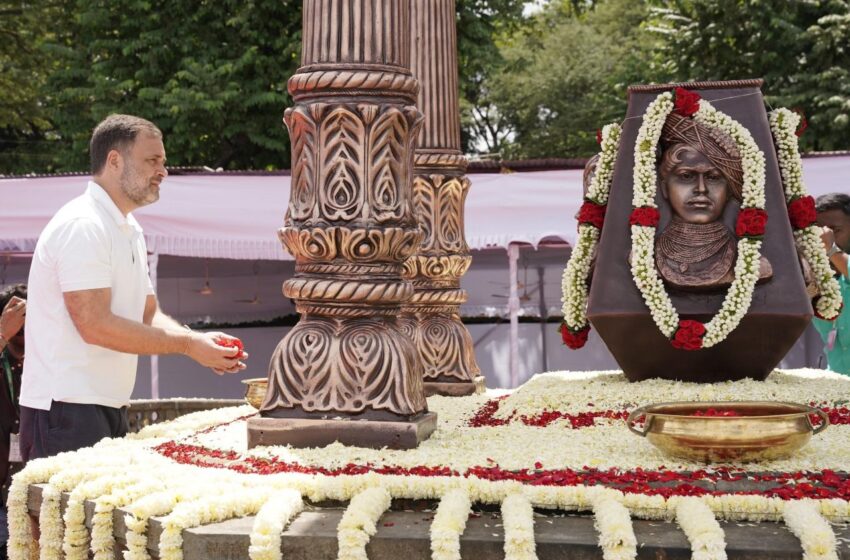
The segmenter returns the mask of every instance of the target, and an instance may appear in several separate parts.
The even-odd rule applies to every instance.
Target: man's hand
[[[227,373],[235,373],[245,369],[246,365],[241,361],[247,358],[248,354],[236,346],[223,346],[217,341],[226,341],[239,340],[234,337],[220,332],[201,333],[193,331],[189,333],[190,341],[185,353],[191,358],[200,364],[210,368],[219,375]],[[237,359],[241,351],[242,355]]]
[[[26,311],[26,300],[20,298],[16,296],[12,296],[0,315],[0,333],[7,342],[19,333],[24,324]]]
[[[832,248],[835,242],[834,233],[829,227],[823,226],[822,227],[821,239],[825,249],[828,250]]]

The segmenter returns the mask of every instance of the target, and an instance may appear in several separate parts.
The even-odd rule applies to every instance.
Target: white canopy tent
[[[282,226],[289,197],[290,176],[277,174],[204,173],[172,175],[163,183],[160,202],[138,210],[135,214],[143,226],[149,251],[152,279],[156,281],[159,255],[250,260],[291,260],[277,239],[276,230]],[[572,244],[576,234],[575,216],[582,198],[582,169],[469,175],[472,185],[465,208],[466,238],[471,249],[501,248],[508,252],[509,294],[507,305],[511,320],[510,351],[510,385],[518,385],[518,315],[520,300],[517,284],[518,246],[525,244],[536,246],[544,240]],[[0,194],[7,203],[0,208],[0,253],[26,253],[32,251],[41,231],[51,217],[64,203],[81,193],[89,177],[82,175],[0,179]],[[804,178],[812,195],[847,190],[846,181],[850,174],[850,155],[840,155],[803,158]],[[157,396],[156,360],[152,360],[152,395]]]

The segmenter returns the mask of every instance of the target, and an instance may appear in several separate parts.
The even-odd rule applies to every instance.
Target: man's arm
[[[184,331],[188,329],[173,318],[162,311],[158,304],[157,297],[152,294],[147,296],[144,317],[144,323],[153,327],[175,331]]]
[[[85,342],[125,353],[147,355],[177,353],[185,354],[202,365],[212,368],[218,373],[239,371],[245,368],[244,364],[234,358],[239,349],[220,346],[215,343],[215,337],[226,336],[221,333],[197,333],[180,327],[176,329],[158,327],[120,317],[111,312],[111,288],[63,292],[66,307],[78,331]],[[157,312],[150,313],[150,297],[146,303],[144,318],[150,317],[152,323],[157,320]],[[172,318],[170,323],[178,324]]]

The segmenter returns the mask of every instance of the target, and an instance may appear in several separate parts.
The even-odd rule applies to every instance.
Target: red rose
[[[638,207],[633,210],[630,216],[629,221],[630,225],[636,225],[650,227],[657,227],[660,219],[660,213],[656,208],[650,207]]]
[[[807,129],[808,125],[807,120],[802,110],[798,108],[793,111],[800,116],[800,122],[796,131],[795,130],[795,135],[800,138]]]
[[[601,145],[602,141],[602,133],[601,129],[597,129],[596,136],[597,143]]]
[[[571,349],[578,349],[584,346],[587,341],[590,329],[589,324],[577,331],[573,331],[568,327],[566,323],[562,323],[560,329],[561,336],[564,344]]]
[[[675,88],[674,110],[679,114],[686,117],[694,115],[699,109],[699,102],[701,98],[699,94],[682,88]]]
[[[742,208],[738,214],[736,228],[736,235],[739,237],[748,237],[759,238],[763,236],[765,232],[765,226],[768,218],[766,210],[752,208]]]
[[[706,332],[705,327],[701,322],[690,320],[680,320],[678,329],[677,329],[671,342],[672,346],[678,349],[689,350],[696,350],[702,348],[702,338]]]
[[[577,219],[580,224],[590,224],[601,230],[603,226],[607,205],[600,205],[588,200],[586,200],[581,207]]]
[[[215,341],[219,346],[230,347],[238,348],[238,353],[233,357],[237,359],[241,359],[244,355],[244,347],[242,341],[236,338],[234,339],[228,339],[220,338]]]
[[[788,205],[789,218],[793,228],[798,230],[805,229],[816,222],[817,215],[815,205],[815,199],[811,196],[804,196],[792,200]]]

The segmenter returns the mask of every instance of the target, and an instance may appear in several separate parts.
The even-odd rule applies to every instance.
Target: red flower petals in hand
[[[240,359],[244,357],[244,347],[242,341],[237,338],[233,339],[228,339],[220,338],[215,341],[219,346],[230,347],[238,348],[238,353],[233,357],[236,359]]]
[[[799,230],[804,229],[815,223],[817,216],[814,197],[810,196],[804,196],[793,199],[788,205],[789,219],[793,228]]]
[[[650,227],[657,227],[660,219],[660,213],[656,208],[650,207],[638,207],[633,210],[629,218],[630,225],[636,225]]]
[[[679,326],[671,340],[672,346],[678,349],[689,350],[696,350],[702,348],[702,338],[705,334],[706,330],[704,325],[700,321],[686,320],[680,320]]]
[[[579,224],[589,224],[601,230],[603,226],[607,205],[601,205],[591,201],[587,200],[582,204],[577,217]]]
[[[577,331],[570,330],[566,323],[562,323],[560,329],[561,336],[564,344],[571,349],[578,349],[582,347],[586,344],[591,326],[588,325]]]
[[[677,87],[675,88],[674,111],[682,116],[689,117],[695,114],[699,109],[699,102],[702,97],[698,94],[685,89]]]
[[[744,208],[738,213],[736,228],[736,235],[739,237],[761,238],[765,232],[765,228],[768,217],[766,210],[754,208]]]

